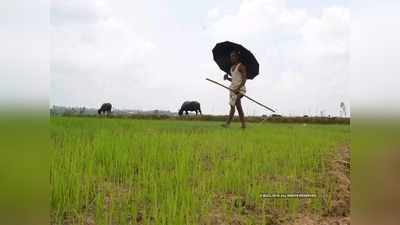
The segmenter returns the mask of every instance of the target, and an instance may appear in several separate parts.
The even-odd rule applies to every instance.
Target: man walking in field
[[[246,128],[244,114],[243,109],[241,103],[241,99],[246,91],[245,85],[247,78],[247,69],[245,65],[240,61],[240,52],[234,50],[230,55],[231,64],[232,64],[230,71],[231,73],[231,79],[226,73],[224,76],[224,80],[228,80],[231,81],[230,89],[234,91],[229,91],[229,100],[230,110],[228,119],[224,125],[223,123],[223,127],[229,127],[232,120],[234,116],[235,111],[235,107],[237,108],[241,124],[242,129]]]

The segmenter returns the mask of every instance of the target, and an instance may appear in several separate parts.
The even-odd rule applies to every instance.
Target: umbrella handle
[[[230,80],[231,79],[230,76],[232,75],[226,74],[224,76],[224,80]]]

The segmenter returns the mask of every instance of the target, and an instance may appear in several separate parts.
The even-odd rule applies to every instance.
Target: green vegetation
[[[236,217],[249,224],[268,224],[268,215],[275,212],[287,215],[294,215],[306,204],[311,211],[320,212],[329,208],[332,197],[332,185],[327,172],[326,159],[342,145],[349,142],[349,125],[316,125],[265,123],[251,123],[246,131],[242,131],[236,123],[229,129],[220,128],[220,122],[147,120],[67,117],[51,117],[51,219],[53,224],[166,224],[174,225],[209,224],[219,216]],[[317,194],[316,198],[307,199],[283,198],[261,198],[260,193],[304,193]]]

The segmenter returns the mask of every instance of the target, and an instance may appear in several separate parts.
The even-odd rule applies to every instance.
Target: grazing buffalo
[[[102,105],[98,111],[98,113],[99,115],[107,113],[107,115],[111,113],[112,106],[111,103],[106,103],[102,104]]]
[[[182,116],[183,112],[185,112],[187,116],[189,110],[190,111],[195,111],[197,116],[198,112],[199,112],[201,116],[202,113],[200,107],[200,103],[196,101],[185,101],[182,105],[179,111],[179,116]]]

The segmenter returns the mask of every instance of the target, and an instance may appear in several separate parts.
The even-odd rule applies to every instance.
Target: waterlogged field
[[[51,173],[51,224],[168,224],[172,225],[223,224],[276,224],[304,211],[316,214],[323,214],[331,210],[335,191],[335,182],[329,174],[330,167],[328,163],[340,147],[349,143],[349,125],[318,125],[251,123],[243,132],[236,123],[229,129],[219,127],[221,122],[117,119],[93,118],[53,117],[51,121],[51,140],[52,146]],[[291,194],[293,193],[312,194],[312,198],[264,198],[274,194]]]

